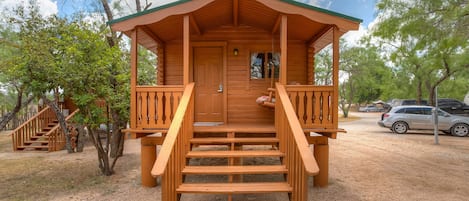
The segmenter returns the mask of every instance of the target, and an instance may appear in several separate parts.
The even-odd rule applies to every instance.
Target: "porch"
[[[187,86],[153,87],[138,87],[136,107],[132,107],[137,115],[137,122],[138,128],[127,130],[135,134],[135,137],[141,137],[142,155],[142,186],[156,186],[156,179],[152,176],[162,176],[168,174],[180,181],[178,186],[170,187],[162,187],[173,189],[163,194],[171,195],[181,193],[195,193],[206,192],[210,189],[217,189],[213,193],[229,194],[244,193],[253,193],[252,189],[257,189],[255,193],[262,193],[262,190],[241,182],[243,174],[277,174],[281,173],[287,175],[288,167],[303,167],[307,170],[313,168],[309,174],[305,172],[295,176],[289,176],[301,180],[296,182],[305,183],[309,175],[314,175],[314,185],[323,187],[328,185],[328,138],[335,138],[338,132],[345,132],[335,127],[337,120],[337,107],[332,107],[333,87],[298,85],[288,85],[276,84],[277,100],[274,111],[274,123],[258,123],[254,122],[232,123],[210,126],[206,124],[199,125],[194,122],[194,82]],[[229,179],[220,190],[220,185],[211,183],[197,186],[183,185],[185,176],[195,174],[209,175],[214,174],[228,175]],[[282,157],[282,165],[243,166],[243,158],[254,157]],[[208,158],[226,158],[229,162],[223,166],[211,167],[206,166],[196,167],[189,166],[187,162],[192,158]],[[257,183],[254,185],[267,185],[272,187],[264,190],[287,192],[291,194],[295,185],[283,183],[271,183],[261,184]],[[222,151],[194,151],[193,148],[199,146],[208,147],[224,145],[228,148]],[[268,145],[271,149],[256,151],[243,150],[243,145]],[[158,144],[163,146],[157,158],[156,152]],[[163,180],[161,185],[165,186],[172,182]],[[167,173],[174,168],[178,168],[175,172]],[[302,165],[301,161],[306,161],[307,165]],[[309,147],[313,144],[313,152]],[[286,165],[287,160],[290,164]]]

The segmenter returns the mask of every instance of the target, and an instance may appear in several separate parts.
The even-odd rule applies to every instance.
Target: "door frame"
[[[222,69],[223,96],[223,109],[222,113],[223,117],[223,123],[226,124],[228,123],[227,116],[227,72],[227,49],[226,51],[227,46],[227,42],[215,42],[211,41],[207,42],[203,41],[205,42],[191,42],[190,45],[191,46],[190,51],[190,58],[189,62],[190,70],[190,78],[191,82],[194,82],[194,71],[195,73],[194,66],[194,48],[201,47],[218,47],[222,48],[222,54],[223,64]]]

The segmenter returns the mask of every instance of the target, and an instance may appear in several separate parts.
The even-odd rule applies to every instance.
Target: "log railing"
[[[56,124],[51,130],[44,135],[47,136],[48,136],[48,150],[49,152],[53,151],[57,151],[62,150],[65,146],[66,142],[65,135],[63,132],[62,127],[61,129],[60,124]],[[78,109],[74,111],[64,119],[67,121],[68,121],[79,111]]]
[[[186,158],[185,158],[190,149],[189,141],[193,134],[194,98],[194,82],[187,85],[181,98],[179,106],[175,114],[157,159],[151,172],[154,177],[161,176],[162,188],[162,200],[169,201],[174,201],[178,200],[178,196],[176,192],[177,187],[182,184],[182,171],[185,166]]]
[[[134,107],[137,117],[136,128],[139,129],[164,128],[168,129],[174,117],[180,101],[184,89],[183,86],[169,86],[137,86],[136,91],[136,107]]]
[[[338,118],[337,103],[334,103],[334,90],[333,86],[324,86],[302,85],[290,85],[286,86],[287,93],[288,91],[288,96],[291,101],[294,110],[301,124],[302,128],[313,128],[336,129],[337,125]]]
[[[17,151],[19,146],[23,146],[26,141],[30,141],[32,136],[34,136],[44,128],[50,123],[54,121],[56,118],[54,111],[49,107],[47,107],[41,110],[41,111],[18,127],[11,133],[12,139],[13,150]]]
[[[318,165],[307,141],[292,104],[285,88],[282,84],[276,83],[277,97],[275,115],[275,125],[279,142],[279,148],[285,155],[283,162],[286,166],[288,170],[287,177],[287,182],[293,187],[291,201],[302,201],[308,199],[308,177],[319,173]]]

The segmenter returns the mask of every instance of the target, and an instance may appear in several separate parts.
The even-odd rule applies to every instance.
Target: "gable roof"
[[[137,27],[145,31],[138,33],[138,43],[150,49],[166,41],[178,40],[182,39],[182,19],[184,15],[189,15],[191,24],[190,27],[190,34],[202,35],[206,31],[228,26],[239,28],[240,27],[251,27],[259,30],[263,30],[267,33],[278,34],[279,15],[288,15],[288,38],[308,42],[318,51],[332,42],[332,33],[331,28],[335,26],[339,28],[341,34],[357,29],[362,20],[335,12],[291,0],[180,0],[172,3],[120,18],[109,22],[113,30],[123,32],[127,35]]]
[[[176,1],[166,4],[150,9],[136,13],[116,19],[110,21],[107,23],[111,25],[117,23],[141,16],[158,11],[164,9],[179,5],[184,3],[192,1],[193,0],[176,0]],[[280,1],[297,6],[306,8],[312,10],[321,12],[339,17],[341,17],[345,19],[347,19],[360,23],[362,22],[362,20],[351,16],[346,15],[336,12],[318,7],[303,3],[293,0],[280,0]]]

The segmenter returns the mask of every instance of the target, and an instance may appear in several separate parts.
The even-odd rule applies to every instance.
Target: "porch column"
[[[136,128],[137,120],[136,107],[137,109],[136,90],[137,82],[138,52],[137,34],[137,30],[136,27],[133,31],[132,29],[131,38],[131,51],[130,49],[131,57],[131,75],[130,82],[131,86],[130,99],[130,128]]]
[[[190,54],[190,17],[189,15],[185,15],[183,21],[183,84],[185,85],[189,84],[190,80],[189,58]]]
[[[308,70],[308,85],[315,85],[315,57],[314,48],[312,47],[308,47],[307,54],[308,59],[307,57],[308,62],[307,66]]]
[[[288,46],[287,27],[287,18],[286,14],[281,16],[280,45],[281,52],[280,67],[280,75],[279,82],[284,85],[288,84],[287,83],[287,50]]]
[[[334,26],[333,29],[333,81],[334,90],[333,99],[333,112],[332,110],[333,116],[333,122],[334,128],[338,128],[338,107],[339,83],[339,43],[340,35],[339,30],[337,26]]]

